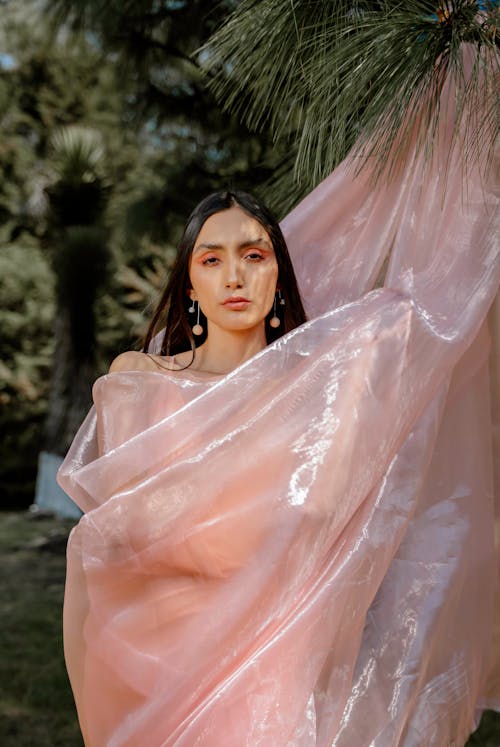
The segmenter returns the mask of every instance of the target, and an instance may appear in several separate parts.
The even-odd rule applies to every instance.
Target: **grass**
[[[63,660],[61,618],[65,572],[64,538],[69,532],[71,523],[49,518],[34,519],[29,513],[0,514],[0,560],[2,571],[0,578],[0,628],[2,632],[0,643],[0,744],[4,747],[82,747],[83,743],[78,726],[72,695]],[[58,551],[48,551],[53,543]],[[47,545],[41,543],[49,538]]]
[[[0,562],[2,570],[0,577],[0,688],[0,746],[5,747],[83,747],[76,716],[72,695],[63,660],[61,620],[65,571],[65,540],[73,523],[48,517],[35,518],[30,513],[0,513]],[[500,743],[500,714],[485,712],[479,728],[467,743],[468,747],[498,747]]]

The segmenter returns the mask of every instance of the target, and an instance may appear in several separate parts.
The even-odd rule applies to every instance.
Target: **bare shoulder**
[[[122,371],[151,370],[154,365],[148,356],[144,353],[137,351],[127,351],[120,354],[112,361],[109,370],[110,373]]]
[[[124,372],[129,371],[158,371],[158,369],[173,370],[177,369],[178,365],[174,357],[164,356],[136,351],[127,351],[117,356],[110,365],[109,372],[111,373],[120,371]]]

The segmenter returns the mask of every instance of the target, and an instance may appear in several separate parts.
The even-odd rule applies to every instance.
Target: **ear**
[[[188,294],[190,299],[193,301],[197,300],[196,299],[196,296],[195,291],[191,288],[190,287],[187,291]]]

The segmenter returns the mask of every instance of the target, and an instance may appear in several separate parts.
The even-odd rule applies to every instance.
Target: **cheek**
[[[189,277],[192,289],[198,300],[205,299],[210,298],[212,294],[211,290],[210,275],[206,273],[199,272],[197,267],[194,265],[190,268]]]
[[[278,267],[272,267],[262,275],[259,280],[259,287],[257,293],[261,300],[261,309],[267,314],[272,309],[275,297],[278,275]]]
[[[277,285],[278,275],[278,268],[276,264],[275,266],[271,267],[266,275],[265,283],[267,292],[273,299],[275,294]]]

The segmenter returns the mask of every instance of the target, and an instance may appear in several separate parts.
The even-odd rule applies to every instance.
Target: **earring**
[[[197,312],[197,320],[196,324],[192,327],[192,331],[194,335],[199,336],[203,334],[204,330],[200,322],[200,307],[198,301],[193,301],[192,305],[188,308],[189,312],[194,313],[196,309],[195,308],[194,304],[196,304]]]
[[[277,295],[275,297],[273,307],[273,315],[270,320],[269,323],[272,328],[277,328],[281,325],[281,321],[277,314],[277,296],[279,296],[279,301],[280,305],[285,306],[285,300],[281,296],[281,291],[277,291]]]

